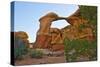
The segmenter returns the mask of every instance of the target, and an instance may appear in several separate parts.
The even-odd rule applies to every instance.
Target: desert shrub
[[[15,38],[14,42],[15,40],[14,45],[14,58],[18,60],[19,60],[23,59],[23,55],[27,54],[28,51],[26,45],[20,38],[16,37]]]
[[[32,50],[30,54],[31,58],[42,58],[44,54],[43,53],[42,51],[38,50],[34,50],[36,49]]]
[[[91,41],[86,40],[82,39],[84,40],[76,39],[78,40],[71,40],[65,39],[64,43],[65,47],[65,51],[66,61],[68,62],[72,62],[77,61],[77,58],[81,56],[83,56],[83,58],[86,57],[90,59],[88,60],[96,60],[97,58],[96,59],[97,55],[97,42],[95,41],[89,42]]]
[[[88,27],[84,24],[80,24],[78,28],[78,29],[81,33],[83,29]]]

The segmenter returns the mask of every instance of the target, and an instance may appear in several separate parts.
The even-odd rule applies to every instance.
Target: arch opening
[[[61,29],[65,27],[70,25],[67,21],[63,19],[64,20],[61,20],[53,21],[51,25],[51,28],[56,28]]]

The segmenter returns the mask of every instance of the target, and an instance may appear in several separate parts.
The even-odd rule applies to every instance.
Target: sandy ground
[[[64,56],[60,56],[56,57],[52,56],[47,57],[49,56],[44,56],[44,57],[40,59],[32,58],[28,58],[18,61],[18,59],[15,63],[15,65],[31,65],[34,64],[32,65],[37,64],[46,64],[59,63],[65,63],[66,61]]]

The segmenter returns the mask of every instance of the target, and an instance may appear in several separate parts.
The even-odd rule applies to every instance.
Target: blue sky
[[[46,14],[50,12],[53,12],[59,15],[60,16],[67,17],[71,15],[73,13],[78,9],[78,6],[77,5],[67,4],[55,4],[51,3],[53,4],[47,3],[43,3],[29,2],[15,2],[14,9],[15,7],[14,17],[15,15],[14,20],[14,31],[18,32],[19,31],[24,31],[28,34],[29,38],[30,43],[31,42],[34,42],[36,39],[36,34],[39,28],[39,18]],[[54,23],[50,26],[52,27],[56,27],[60,29],[68,25],[70,25],[64,20],[60,20],[58,21],[52,22]]]

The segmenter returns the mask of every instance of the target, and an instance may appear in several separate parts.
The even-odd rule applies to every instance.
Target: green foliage
[[[81,31],[88,26],[85,26],[87,25],[81,24],[80,25],[78,28],[79,31]]]
[[[34,58],[42,58],[44,54],[43,53],[42,51],[38,50],[32,50],[30,54],[31,57]]]
[[[14,43],[15,41],[14,46],[14,58],[18,60],[19,60],[23,59],[23,55],[27,54],[28,51],[26,45],[20,38],[16,37],[15,36]]]
[[[92,25],[93,32],[96,38],[97,36],[97,7],[95,6],[79,6],[80,8],[80,13],[81,17],[89,21],[89,24]]]
[[[96,25],[97,23],[97,7],[95,6],[80,6],[80,10],[81,16],[82,17],[86,19],[90,22],[90,24]]]
[[[81,56],[86,57],[90,58],[88,59],[91,60],[96,60],[97,54],[97,45],[96,41],[91,42],[86,40],[78,40],[80,39],[75,40],[71,40],[65,39],[64,43],[65,47],[65,54],[67,62],[70,62],[77,61],[77,58]]]

